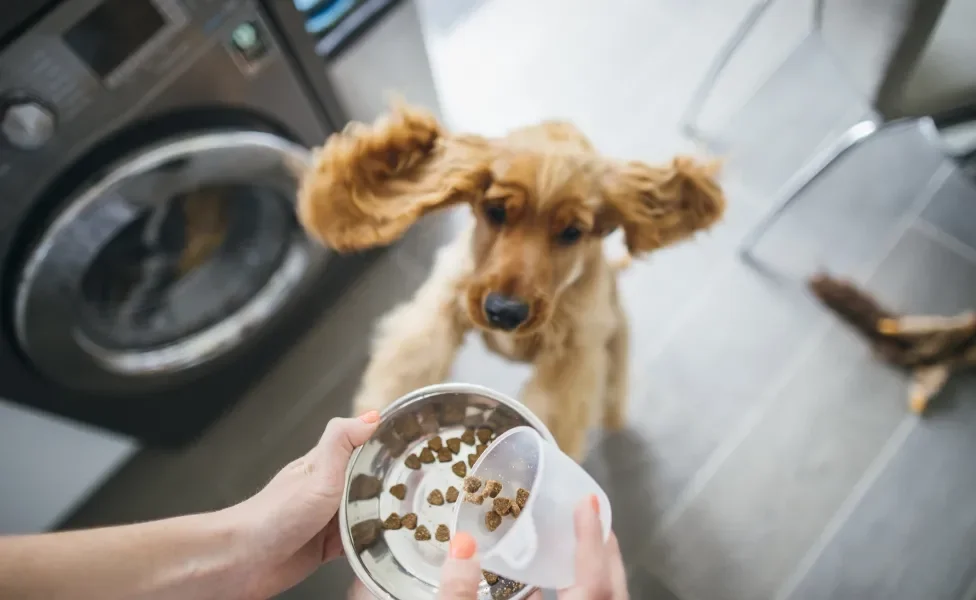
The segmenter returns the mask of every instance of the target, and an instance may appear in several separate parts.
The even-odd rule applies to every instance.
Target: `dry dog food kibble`
[[[501,515],[500,515],[493,510],[487,512],[485,518],[485,524],[488,530],[491,532],[495,531],[500,525],[502,521]]]
[[[428,441],[427,446],[434,451],[439,451],[443,446],[443,442],[441,436],[435,436]]]
[[[477,438],[482,444],[486,444],[490,440],[492,436],[492,431],[487,428],[479,428],[476,433]]]
[[[427,498],[427,502],[432,505],[439,506],[444,504],[444,497],[441,491],[437,489],[432,490]]]
[[[358,523],[352,526],[350,530],[356,552],[360,553],[371,547],[379,538],[384,524],[378,519],[372,519],[370,520]]]
[[[499,582],[498,587],[492,590],[492,600],[504,600],[512,597],[524,588],[525,584],[509,580],[499,576]]]
[[[467,412],[463,403],[459,402],[445,402],[441,407],[441,422],[445,425],[457,425],[464,421],[464,415]]]
[[[515,502],[519,507],[520,509],[525,507],[525,505],[529,497],[529,492],[523,488],[518,488],[515,498]]]
[[[453,453],[447,447],[443,447],[437,451],[437,457],[440,462],[445,463],[451,461],[453,458]]]
[[[401,519],[401,523],[406,529],[410,530],[414,530],[417,526],[418,518],[415,513],[406,513]]]
[[[480,456],[487,448],[487,444],[480,444],[476,447],[475,451],[478,456]]]
[[[401,440],[394,429],[387,429],[380,434],[379,438],[381,442],[388,450],[392,456],[399,457],[406,448],[406,443]]]
[[[463,461],[459,461],[452,465],[452,469],[453,473],[459,477],[465,477],[467,472],[467,467]]]
[[[374,498],[379,495],[382,489],[382,482],[376,477],[364,474],[359,474],[354,478],[350,484],[349,499],[351,501],[366,500]]]
[[[464,420],[466,413],[466,408],[464,404],[459,402],[448,402],[443,405],[441,410],[442,416],[441,420],[444,425],[455,425],[459,424]]]
[[[502,489],[502,485],[499,481],[490,480],[485,483],[485,493],[492,498],[495,498]]]
[[[428,529],[423,525],[419,525],[416,529],[414,533],[414,538],[418,541],[427,541],[431,539],[431,535]]]
[[[383,523],[384,529],[391,530],[397,530],[401,528],[402,524],[402,520],[396,512],[392,512]]]
[[[455,455],[459,454],[462,442],[460,438],[451,438],[446,441],[447,446],[451,451]]]
[[[499,578],[496,574],[482,570],[484,580],[490,585],[493,585],[498,582]]]
[[[403,440],[410,441],[417,439],[422,433],[420,426],[413,415],[405,415],[395,423],[394,428],[400,435]]]
[[[390,494],[400,500],[404,500],[407,492],[407,488],[405,484],[400,483],[393,486],[389,489]]]
[[[502,516],[503,516],[509,513],[512,506],[512,502],[511,499],[504,497],[495,497],[492,505],[493,511]]]
[[[448,526],[441,524],[437,526],[435,533],[435,540],[442,542],[446,542],[450,540],[450,532]]]
[[[464,501],[470,503],[474,504],[479,505],[483,504],[485,499],[484,495],[480,493],[466,493]]]
[[[510,513],[513,518],[517,518],[519,516],[522,509],[520,508],[518,504],[514,503],[512,503],[510,509]]]
[[[408,468],[416,470],[421,468],[421,462],[419,458],[416,454],[411,453],[411,454],[407,456],[405,460],[405,464]]]
[[[473,467],[478,458],[479,457],[475,454],[469,454],[467,458],[467,462],[469,467]]]
[[[419,459],[421,463],[429,464],[434,462],[435,458],[433,451],[429,448],[425,447],[419,454]]]
[[[470,429],[466,429],[461,436],[461,441],[469,446],[473,446],[475,443],[475,434],[474,430]]]
[[[459,490],[453,486],[450,486],[446,491],[445,498],[448,503],[455,503],[459,496]]]
[[[471,476],[464,479],[464,491],[472,493],[476,492],[482,487],[482,482],[480,478],[473,476]]]

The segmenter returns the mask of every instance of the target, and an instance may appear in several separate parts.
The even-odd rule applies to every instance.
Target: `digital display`
[[[105,0],[64,34],[64,42],[102,78],[106,77],[166,25],[166,19],[149,0]]]

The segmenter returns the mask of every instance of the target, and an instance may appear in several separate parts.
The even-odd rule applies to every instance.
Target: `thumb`
[[[333,500],[338,498],[342,491],[346,468],[354,450],[365,443],[376,430],[380,416],[377,411],[370,411],[357,418],[334,418],[329,421],[319,442],[305,457],[305,471],[317,473],[315,479],[324,491],[324,495]]]
[[[449,556],[442,568],[437,600],[476,600],[478,596],[478,590],[481,580],[481,572],[478,560],[474,558],[476,550],[475,540],[468,534],[463,532],[455,534],[451,542]]]
[[[365,443],[376,430],[380,417],[378,411],[369,411],[357,418],[334,418],[329,421],[315,449],[316,454],[324,454],[331,461],[345,465],[349,460],[354,450]]]

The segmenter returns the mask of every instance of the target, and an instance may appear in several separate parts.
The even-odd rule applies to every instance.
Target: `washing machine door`
[[[295,295],[302,293],[327,259],[327,252],[305,236],[294,217],[298,172],[309,164],[310,151],[273,134],[251,131],[219,131],[194,134],[148,147],[120,161],[106,176],[68,200],[64,209],[38,239],[23,264],[14,298],[14,328],[23,353],[44,376],[69,388],[98,393],[123,394],[179,384],[202,373],[258,335]]]

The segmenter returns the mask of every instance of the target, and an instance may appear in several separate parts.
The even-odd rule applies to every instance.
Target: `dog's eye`
[[[506,212],[503,205],[495,204],[490,204],[485,207],[484,212],[489,221],[496,225],[501,225],[505,223],[506,217]]]
[[[582,231],[576,227],[570,226],[561,231],[558,235],[558,240],[561,244],[570,245],[579,240],[582,236]]]

